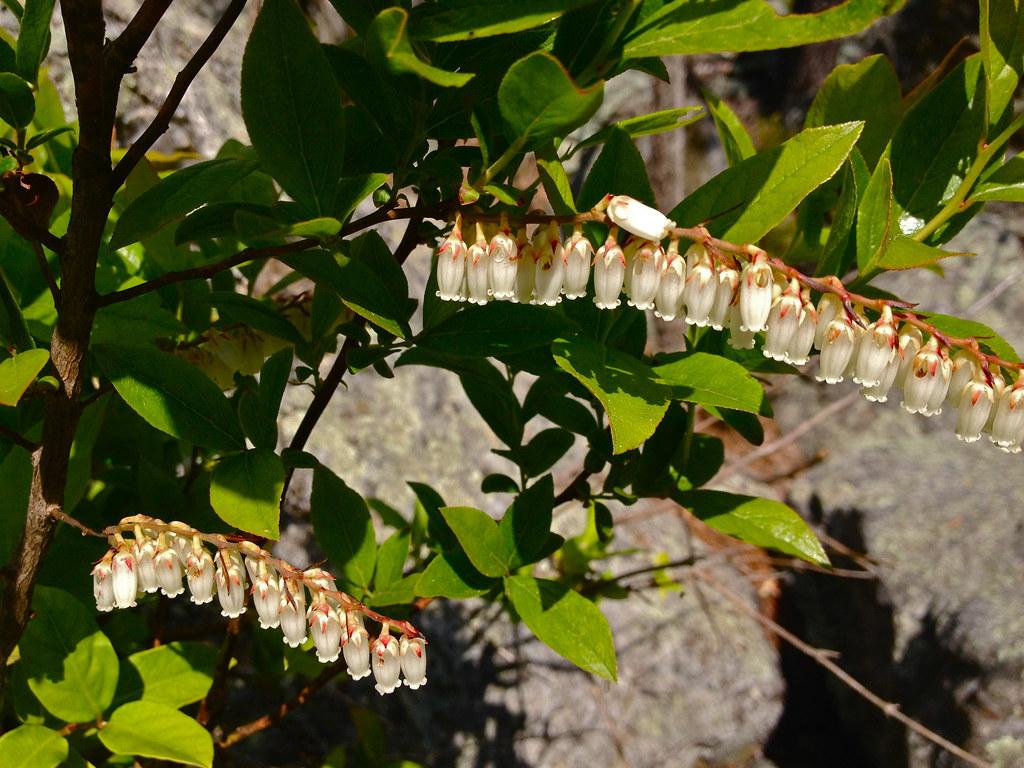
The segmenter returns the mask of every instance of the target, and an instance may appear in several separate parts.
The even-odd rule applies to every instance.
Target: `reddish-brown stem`
[[[23,448],[31,453],[37,449],[38,445],[29,440],[17,432],[3,425],[0,425],[0,436]]]

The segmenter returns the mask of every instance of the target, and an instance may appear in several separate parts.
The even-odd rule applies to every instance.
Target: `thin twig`
[[[4,437],[11,442],[23,448],[31,453],[37,449],[38,445],[12,429],[0,424],[0,437]]]
[[[153,121],[131,146],[113,170],[112,177],[112,188],[116,190],[124,183],[131,171],[169,127],[172,118],[193,81],[221,44],[246,5],[246,0],[231,0],[220,19],[196,52],[179,73]],[[146,3],[153,6],[154,11],[159,10],[160,2]]]
[[[240,619],[233,618],[228,621],[225,633],[216,664],[214,678],[210,688],[206,695],[201,701],[196,718],[201,725],[207,725],[210,721],[220,710],[223,700],[231,661],[240,631]]]
[[[107,538],[106,534],[88,527],[79,521],[55,507],[51,507],[48,511],[51,516],[58,521],[63,522],[79,530],[82,534],[100,538]]]
[[[32,241],[30,244],[35,255],[40,270],[46,281],[47,285],[55,306],[59,306],[60,300],[60,289],[46,259],[42,245],[36,241]]]
[[[812,646],[782,626],[747,604],[745,600],[705,571],[693,569],[689,574],[706,583],[743,613],[755,620],[768,630],[829,671],[852,690],[875,706],[887,716],[900,722],[915,733],[949,753],[978,768],[991,768],[990,764],[960,747],[902,712],[898,704],[886,701],[866,687],[832,660],[835,653]]]
[[[107,43],[105,55],[107,62],[107,76],[118,80],[131,70],[134,61],[143,47],[150,37],[173,0],[145,0],[136,13],[116,39]]]

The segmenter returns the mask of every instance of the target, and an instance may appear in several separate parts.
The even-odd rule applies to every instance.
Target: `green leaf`
[[[230,404],[214,382],[197,369],[175,356],[151,348],[101,344],[92,349],[104,372],[110,379],[121,398],[150,425],[174,437],[207,447],[223,449],[244,449],[244,440],[238,420]]]
[[[451,599],[466,599],[484,594],[494,587],[496,580],[485,576],[478,572],[462,551],[443,552],[430,561],[418,580],[416,587],[416,595],[424,597],[443,597]]]
[[[153,292],[122,302],[118,302],[101,308],[96,314],[90,341],[91,345],[106,343],[118,343],[130,338],[133,344],[143,344],[158,338],[169,338],[185,332],[184,326],[173,314],[163,307],[159,294]],[[135,279],[133,284],[139,284],[142,280]],[[121,287],[131,287],[127,284]]]
[[[962,338],[973,337],[978,339],[983,349],[1004,359],[1015,363],[1020,360],[1014,348],[1006,340],[987,325],[974,321],[938,313],[922,312],[918,310],[923,317],[942,333],[951,337]]]
[[[870,266],[871,269],[890,270],[912,269],[931,266],[943,258],[970,256],[975,255],[970,253],[945,251],[936,247],[930,246],[907,237],[899,236],[888,242],[883,251]]]
[[[266,333],[293,344],[302,344],[305,340],[293,324],[278,312],[274,304],[232,291],[212,291],[201,299],[200,303],[216,307],[221,321],[226,324],[242,324]]]
[[[975,187],[970,196],[970,202],[991,201],[1024,202],[1024,156],[1016,155],[1001,166]]]
[[[217,649],[204,643],[175,641],[170,643],[135,653],[128,657],[127,662],[138,676],[136,685],[125,690],[118,698],[122,701],[141,699],[176,709],[201,700],[207,693],[212,683],[217,657]]]
[[[903,115],[903,94],[895,71],[887,58],[879,53],[853,64],[842,64],[832,70],[819,90],[807,113],[806,128],[813,128],[858,120],[864,120],[864,130],[857,144],[869,167],[873,169]]]
[[[379,547],[376,559],[376,569],[374,579],[374,592],[381,590],[398,581],[402,578],[403,569],[409,553],[410,541],[410,532],[399,530],[390,537]]]
[[[882,158],[871,177],[865,190],[857,214],[856,237],[856,250],[858,271],[863,275],[869,275],[884,252],[889,241],[896,233],[891,166],[888,158]]]
[[[33,469],[30,453],[18,446],[12,446],[0,462],[0,499],[4,500],[5,513],[0,516],[0,562],[8,562],[20,539],[27,510]]]
[[[500,473],[490,473],[481,482],[481,491],[484,493],[519,493],[519,487],[515,480],[508,476]]]
[[[146,701],[138,701],[125,704],[115,710],[104,728],[99,731],[99,738],[103,745],[116,755],[133,755],[177,762],[202,768],[213,768],[213,742],[210,733],[192,718],[167,705]]]
[[[609,417],[614,454],[618,454],[637,447],[653,434],[665,413],[673,396],[670,388],[664,385],[650,367],[629,355],[606,347],[584,337],[570,339],[557,339],[551,347],[556,364],[580,381],[601,403]]]
[[[416,589],[420,577],[418,573],[403,577],[391,583],[385,588],[379,590],[375,589],[372,594],[367,595],[366,600],[371,606],[381,608],[392,606],[407,608],[416,598]]]
[[[536,477],[549,469],[568,452],[573,445],[575,439],[571,432],[560,428],[550,428],[537,433],[518,453],[518,463],[528,477]]]
[[[512,3],[496,3],[491,0],[450,0],[444,3],[418,6],[412,13],[412,38],[440,42],[450,42],[513,33],[541,26],[557,19],[569,11],[584,6],[594,4],[598,0],[518,0]]]
[[[785,219],[809,193],[833,176],[843,164],[860,135],[864,123],[849,123],[841,125],[804,130],[781,145],[753,156],[717,175],[680,203],[668,216],[683,227],[708,222],[709,229],[719,237],[736,242],[755,242]]]
[[[336,475],[324,466],[314,470],[312,493],[310,503],[310,515],[318,543],[328,558],[335,575],[364,590],[368,588],[373,576],[377,551],[374,530],[369,510],[363,498],[349,487]]]
[[[39,725],[22,725],[0,736],[0,750],[5,768],[54,768],[64,764],[68,756],[68,743],[58,732]]]
[[[255,447],[273,450],[277,447],[278,433],[277,421],[282,400],[292,368],[293,352],[292,348],[285,348],[267,359],[261,371],[259,383],[256,395],[258,402],[254,415],[259,425],[250,436]]]
[[[703,94],[717,131],[729,166],[734,166],[746,159],[755,155],[756,151],[749,134],[742,122],[732,109],[723,101],[719,99],[709,91],[704,91]]]
[[[17,404],[21,397],[50,359],[48,350],[42,349],[31,349],[16,354],[0,362],[0,405],[13,406]]]
[[[255,449],[222,458],[211,473],[210,502],[217,515],[231,526],[263,537],[275,540],[279,538],[279,525],[281,494],[283,490],[285,470],[280,458],[272,450]]]
[[[585,148],[602,144],[609,140],[616,131],[622,130],[631,138],[660,134],[684,127],[704,117],[703,107],[698,106],[671,108],[620,120],[602,129],[575,145],[569,153],[568,158]]]
[[[766,402],[763,387],[742,365],[720,356],[702,352],[680,354],[670,361],[657,365],[652,371],[660,382],[671,389],[671,397],[678,400],[754,413],[762,413]]]
[[[510,576],[505,579],[506,594],[519,616],[537,637],[557,653],[586,671],[612,681],[617,680],[617,665],[611,630],[606,619],[596,605],[568,587],[558,582],[526,576]]]
[[[558,337],[572,330],[569,321],[554,309],[503,302],[492,302],[481,307],[471,306],[463,308],[450,318],[421,334],[417,339],[419,346],[453,355],[472,357],[491,357],[545,346]]]
[[[770,548],[821,565],[829,565],[829,560],[816,536],[803,519],[790,507],[778,501],[715,491],[701,490],[679,495],[677,499],[681,505],[688,507],[695,516],[716,530],[756,546]]]
[[[564,67],[554,56],[542,51],[536,51],[515,62],[502,79],[498,92],[498,105],[506,126],[506,134],[510,140],[534,141],[564,135],[587,121],[597,110],[603,99],[603,82],[599,81],[588,88],[581,88],[573,81]]]
[[[535,157],[537,164],[538,175],[553,211],[559,215],[571,215],[577,211],[572,188],[572,183],[557,152],[557,139],[549,146],[538,147],[535,151]]]
[[[1000,121],[1012,101],[1019,80],[1024,71],[1024,9],[1019,0],[980,0],[980,31],[982,56],[984,61],[988,92],[989,123],[995,125]]]
[[[175,172],[144,192],[128,206],[117,221],[110,242],[111,248],[119,248],[147,238],[165,226],[181,219],[202,205],[224,195],[233,185],[253,172],[257,168],[252,162],[236,159],[219,159],[199,163]]]
[[[510,569],[514,570],[536,561],[538,555],[542,552],[550,534],[554,496],[553,481],[551,475],[546,475],[520,494],[506,511],[499,525],[499,530],[506,543],[507,551],[511,552]]]
[[[851,250],[850,236],[854,229],[858,209],[866,182],[861,186],[861,172],[867,178],[867,167],[856,148],[851,153],[850,157],[844,167],[841,183],[841,190],[834,212],[826,241],[821,249],[815,275],[844,275],[848,268],[848,255]]]
[[[26,80],[32,83],[37,83],[39,68],[49,49],[51,40],[50,27],[55,0],[26,0],[24,11],[21,20],[17,43],[17,71]]]
[[[64,134],[75,130],[74,126],[68,125],[62,126],[46,130],[36,134],[27,140],[26,149],[30,150],[43,145],[55,138]]]
[[[325,53],[310,29],[308,21],[293,0],[265,0],[247,44],[242,64],[241,89],[242,114],[251,140],[266,171],[270,173],[293,199],[318,216],[332,215],[344,157],[345,134],[341,95]]]
[[[0,77],[0,119],[14,128],[24,128],[31,122],[35,109],[35,101],[30,85],[19,76],[8,72],[1,72]]]
[[[97,626],[93,611],[62,590],[49,587],[36,586],[32,606],[35,616],[29,622],[19,642],[19,646],[30,689],[48,711],[56,717],[69,722],[88,722],[99,718],[112,701],[118,680],[117,656],[110,642]]]
[[[396,74],[413,74],[437,85],[445,87],[460,87],[470,81],[474,75],[470,73],[460,73],[452,72],[433,66],[419,57],[413,47],[408,35],[407,27],[409,19],[408,12],[401,8],[388,8],[377,16],[365,33],[366,48],[368,59],[380,69]]]
[[[607,194],[628,195],[649,205],[655,205],[655,196],[648,176],[645,162],[627,132],[618,128],[613,128],[600,154],[590,170],[578,196],[578,205],[584,210],[591,208]]]
[[[485,576],[498,577],[503,575],[508,571],[511,554],[505,539],[499,531],[498,523],[482,511],[468,507],[443,507],[440,512],[458,540],[462,548],[475,568]]]
[[[895,12],[905,0],[849,0],[819,13],[779,15],[766,0],[728,0],[710,3],[695,3],[691,0],[674,0],[664,4],[659,10],[649,15],[627,35],[623,56],[630,58],[702,53],[771,50],[808,44],[854,34],[863,30],[880,16]]]

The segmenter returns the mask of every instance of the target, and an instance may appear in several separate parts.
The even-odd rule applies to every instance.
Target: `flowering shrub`
[[[204,766],[299,706],[337,674],[374,679],[377,692],[427,696],[427,641],[414,624],[434,600],[491,600],[567,660],[609,681],[618,675],[614,641],[598,600],[626,593],[615,574],[614,508],[644,498],[667,499],[719,532],[827,569],[829,558],[811,528],[785,503],[707,488],[725,459],[723,442],[697,429],[698,411],[757,443],[771,411],[762,382],[806,368],[821,383],[854,381],[869,401],[897,397],[912,414],[957,410],[956,436],[1019,453],[1024,435],[1024,376],[1018,355],[994,330],[886,293],[871,283],[886,271],[931,268],[958,254],[941,248],[989,201],[1024,202],[1024,165],[1006,149],[1024,122],[1012,103],[1024,65],[1022,10],[1015,0],[981,0],[980,51],[954,58],[908,95],[882,55],[839,67],[825,80],[799,133],[759,152],[729,107],[712,99],[709,110],[731,166],[662,214],[634,138],[676,130],[706,115],[703,107],[685,106],[596,126],[606,81],[632,69],[666,79],[663,56],[790,47],[855,34],[901,4],[884,0],[850,0],[819,14],[776,15],[763,1],[564,0],[376,2],[331,1],[349,31],[341,44],[323,44],[295,0],[262,0],[241,65],[241,108],[251,145],[228,139],[213,159],[153,153],[192,81],[242,15],[246,0],[232,0],[164,98],[154,122],[136,138],[115,133],[117,93],[170,2],[145,0],[125,28],[108,30],[97,0],[61,0],[68,58],[49,61],[74,73],[76,116],[69,122],[45,67],[54,0],[10,1],[21,30],[13,43],[0,41],[0,242],[0,560],[6,563],[0,615],[0,691],[5,692],[0,755],[5,765],[118,764],[140,757]],[[411,478],[408,513],[365,499],[316,458],[314,428],[346,376],[383,377],[408,364],[450,370],[502,447],[510,472],[487,476],[480,491],[512,499],[500,520]],[[237,661],[300,687],[272,713],[245,724],[223,706],[225,682]],[[302,570],[275,555],[284,501],[295,473],[312,474],[309,522],[322,563]],[[166,602],[189,590],[189,616],[220,616],[212,628],[189,639],[166,640]],[[279,430],[281,402],[293,387],[309,387],[313,398],[293,435]],[[586,509],[587,529],[568,540],[552,531],[552,509],[565,503]],[[649,353],[647,310],[679,337],[681,353]],[[233,638],[264,629],[283,639],[266,658],[247,658]],[[403,264],[432,252],[431,277],[422,296],[411,296]],[[978,766],[981,762],[887,706],[885,712]],[[390,244],[376,229],[387,222],[405,222],[404,236]],[[670,566],[651,557],[657,584],[671,581]],[[575,445],[586,447],[582,466],[569,466]]]

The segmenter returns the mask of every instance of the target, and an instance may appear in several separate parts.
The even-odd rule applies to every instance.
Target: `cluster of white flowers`
[[[391,693],[403,684],[415,690],[426,683],[426,641],[419,635],[403,634],[400,640],[390,634],[390,625],[384,621],[379,635],[371,640],[361,611],[346,602],[329,573],[317,567],[303,571],[278,569],[281,564],[250,542],[216,547],[213,556],[199,533],[183,523],[127,518],[135,537],[127,541],[119,532],[112,537],[112,547],[92,570],[96,608],[102,612],[135,606],[138,595],[160,591],[169,598],[184,593],[183,576],[191,595],[191,601],[198,605],[210,603],[216,594],[224,617],[237,618],[246,612],[246,594],[250,594],[262,629],[281,628],[284,642],[293,648],[302,645],[311,636],[319,662],[335,662],[342,654],[353,681],[373,674],[379,694]]]
[[[682,255],[675,223],[654,209],[625,196],[609,196],[597,207],[612,225],[607,239],[595,252],[577,222],[568,241],[563,243],[558,223],[540,224],[530,239],[523,227],[513,239],[506,216],[492,233],[478,221],[475,241],[467,249],[458,219],[438,250],[437,295],[444,300],[484,304],[493,299],[545,305],[586,296],[593,267],[593,301],[601,310],[619,307],[624,292],[629,306],[652,311],[665,321],[683,317],[690,325],[728,331],[731,347],[752,350],[761,333],[764,356],[798,366],[809,363],[814,348],[820,352],[816,380],[833,384],[851,378],[870,402],[885,402],[893,385],[903,390],[902,404],[909,412],[937,416],[946,402],[958,410],[957,437],[973,443],[986,431],[995,445],[1009,452],[1019,452],[1024,441],[1024,375],[1009,387],[998,369],[992,371],[973,351],[964,349],[952,357],[939,334],[927,339],[913,323],[898,324],[889,305],[883,305],[874,321],[827,289],[815,306],[808,288],[775,267],[761,249],[748,248],[744,264],[696,242]],[[618,243],[618,227],[632,235],[623,246]],[[833,283],[809,281],[827,288]]]

